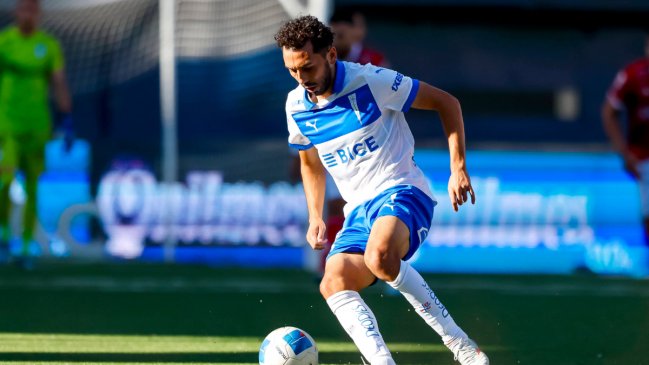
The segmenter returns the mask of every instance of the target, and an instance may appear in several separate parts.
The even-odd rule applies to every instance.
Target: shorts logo
[[[394,209],[395,199],[397,195],[397,193],[395,193],[390,196],[390,200],[391,204],[387,203],[383,204],[383,206],[389,208],[394,212]]]
[[[423,243],[427,236],[429,231],[430,230],[424,227],[421,227],[417,232],[420,244],[424,244]]]

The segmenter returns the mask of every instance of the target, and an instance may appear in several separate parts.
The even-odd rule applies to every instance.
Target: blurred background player
[[[56,39],[38,28],[41,13],[40,2],[36,0],[18,0],[16,4],[15,17],[16,23],[0,32],[0,146],[1,150],[0,169],[0,250],[5,257],[9,254],[9,244],[12,234],[10,227],[10,216],[11,204],[9,193],[11,183],[17,171],[21,171],[24,176],[24,185],[27,198],[23,215],[22,248],[19,254],[19,262],[27,266],[31,265],[29,246],[33,238],[37,217],[37,188],[39,176],[44,171],[45,145],[52,135],[51,118],[48,100],[49,87],[52,87],[58,109],[61,114],[61,127],[65,137],[64,147],[69,150],[72,142],[71,117],[71,99],[64,72],[64,61],[60,45]]]
[[[339,59],[346,61],[359,63],[364,65],[369,63],[381,67],[388,67],[389,64],[383,53],[367,46],[365,42],[367,31],[366,19],[362,13],[356,10],[348,8],[338,8],[331,17],[330,22],[331,28],[335,35],[334,44],[338,52]]]
[[[624,161],[625,168],[634,179],[638,182],[639,186],[645,238],[645,244],[649,245],[649,33],[645,41],[645,57],[634,61],[618,72],[606,96],[602,110],[602,117],[605,130],[613,146],[620,154]],[[624,134],[620,116],[624,110],[626,114],[626,134]]]

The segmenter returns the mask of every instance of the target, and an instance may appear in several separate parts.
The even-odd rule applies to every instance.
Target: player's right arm
[[[309,226],[306,239],[313,249],[319,250],[323,249],[326,242],[326,226],[323,219],[323,212],[326,184],[326,172],[324,167],[318,156],[317,149],[313,147],[311,148],[299,151],[300,157],[300,166],[302,178],[308,210],[309,218]]]
[[[624,161],[625,167],[629,173],[637,179],[641,176],[638,167],[639,161],[629,150],[624,134],[620,117],[621,110],[623,109],[623,97],[626,92],[628,83],[628,76],[626,70],[620,71],[608,92],[602,107],[601,114],[603,126],[608,137],[615,150],[619,152]]]

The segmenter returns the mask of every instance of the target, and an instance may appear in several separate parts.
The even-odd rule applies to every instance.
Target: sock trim
[[[358,299],[362,300],[359,293],[355,291],[351,290],[344,290],[334,294],[329,297],[326,301],[332,312],[335,314],[338,309],[342,306],[354,300]]]

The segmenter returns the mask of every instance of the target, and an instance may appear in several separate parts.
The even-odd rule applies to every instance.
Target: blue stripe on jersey
[[[341,61],[336,61],[336,78],[334,82],[333,88],[333,92],[335,93],[339,93],[343,89],[344,85],[344,81],[346,72],[344,65]]]
[[[322,155],[322,157],[327,167],[333,167],[338,165],[337,161],[333,153],[330,153]]]
[[[311,341],[306,337],[302,331],[296,329],[287,334],[283,337],[285,341],[289,344],[293,351],[296,356],[312,346]]]
[[[412,79],[412,86],[408,97],[402,108],[402,112],[407,112],[410,108],[416,96],[420,85],[419,84],[419,80],[415,79]]]
[[[369,85],[365,85],[350,93],[339,97],[322,109],[316,109],[298,112],[292,115],[303,135],[307,137],[313,144],[320,144],[350,133],[369,125],[376,121],[381,116],[381,112],[371,92]]]
[[[313,148],[313,144],[311,143],[307,145],[294,144],[290,143],[289,142],[289,147],[299,150],[306,150],[311,148],[312,146]]]

